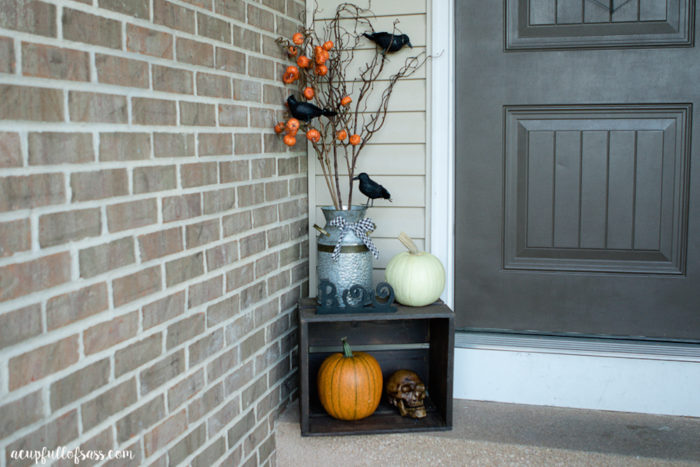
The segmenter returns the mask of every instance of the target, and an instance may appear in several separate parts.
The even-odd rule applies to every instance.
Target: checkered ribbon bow
[[[365,218],[355,223],[347,223],[345,219],[341,217],[336,217],[330,221],[329,225],[337,227],[341,229],[340,235],[338,241],[335,246],[332,256],[333,260],[337,262],[341,249],[341,244],[347,232],[351,231],[359,238],[360,238],[367,247],[372,253],[377,260],[378,258],[378,250],[367,234],[375,229],[375,225],[371,219]]]

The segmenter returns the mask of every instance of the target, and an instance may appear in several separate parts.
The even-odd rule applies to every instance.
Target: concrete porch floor
[[[558,408],[462,400],[454,400],[454,430],[446,432],[330,437],[301,437],[297,402],[290,405],[280,418],[277,425],[277,465],[281,467],[341,465],[346,466],[541,466],[700,466],[700,418],[692,418]]]

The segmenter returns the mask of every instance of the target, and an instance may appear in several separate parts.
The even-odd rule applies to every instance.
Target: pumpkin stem
[[[347,342],[347,338],[343,337],[341,340],[343,347],[344,357],[347,358],[352,358],[353,356],[352,351],[349,344]]]
[[[408,249],[410,254],[415,255],[419,254],[420,252],[418,248],[410,237],[405,233],[401,231],[398,238],[401,243]]]

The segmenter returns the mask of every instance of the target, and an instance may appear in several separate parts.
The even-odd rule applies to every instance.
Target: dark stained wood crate
[[[405,307],[397,304],[398,311],[393,313],[331,314],[316,314],[315,299],[307,298],[299,301],[300,414],[301,434],[307,436],[388,433],[419,431],[443,431],[452,429],[452,400],[454,344],[454,313],[441,301],[425,307]],[[362,420],[354,421],[341,421],[330,417],[321,406],[317,390],[317,372],[323,360],[332,353],[341,352],[341,337],[347,337],[352,348],[370,353],[377,359],[382,369],[384,381],[397,369],[409,369],[415,371],[427,385],[428,395],[426,400],[427,418],[415,419],[400,416],[397,409],[388,404],[384,393],[376,413]]]

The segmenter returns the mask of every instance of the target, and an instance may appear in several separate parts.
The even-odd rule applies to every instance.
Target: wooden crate
[[[452,412],[454,337],[454,313],[441,302],[424,307],[405,307],[397,304],[398,311],[394,313],[338,314],[316,314],[314,299],[302,299],[299,304],[300,412],[301,433],[305,436],[386,433],[421,431],[443,431],[452,429]],[[319,367],[325,358],[332,353],[341,352],[341,339],[345,335],[354,350],[367,351],[377,359],[382,369],[384,381],[397,369],[409,369],[415,371],[427,386],[428,396],[426,400],[427,416],[421,420],[400,416],[397,409],[388,404],[384,393],[376,413],[362,420],[354,421],[341,421],[328,416],[319,401],[316,380]]]

